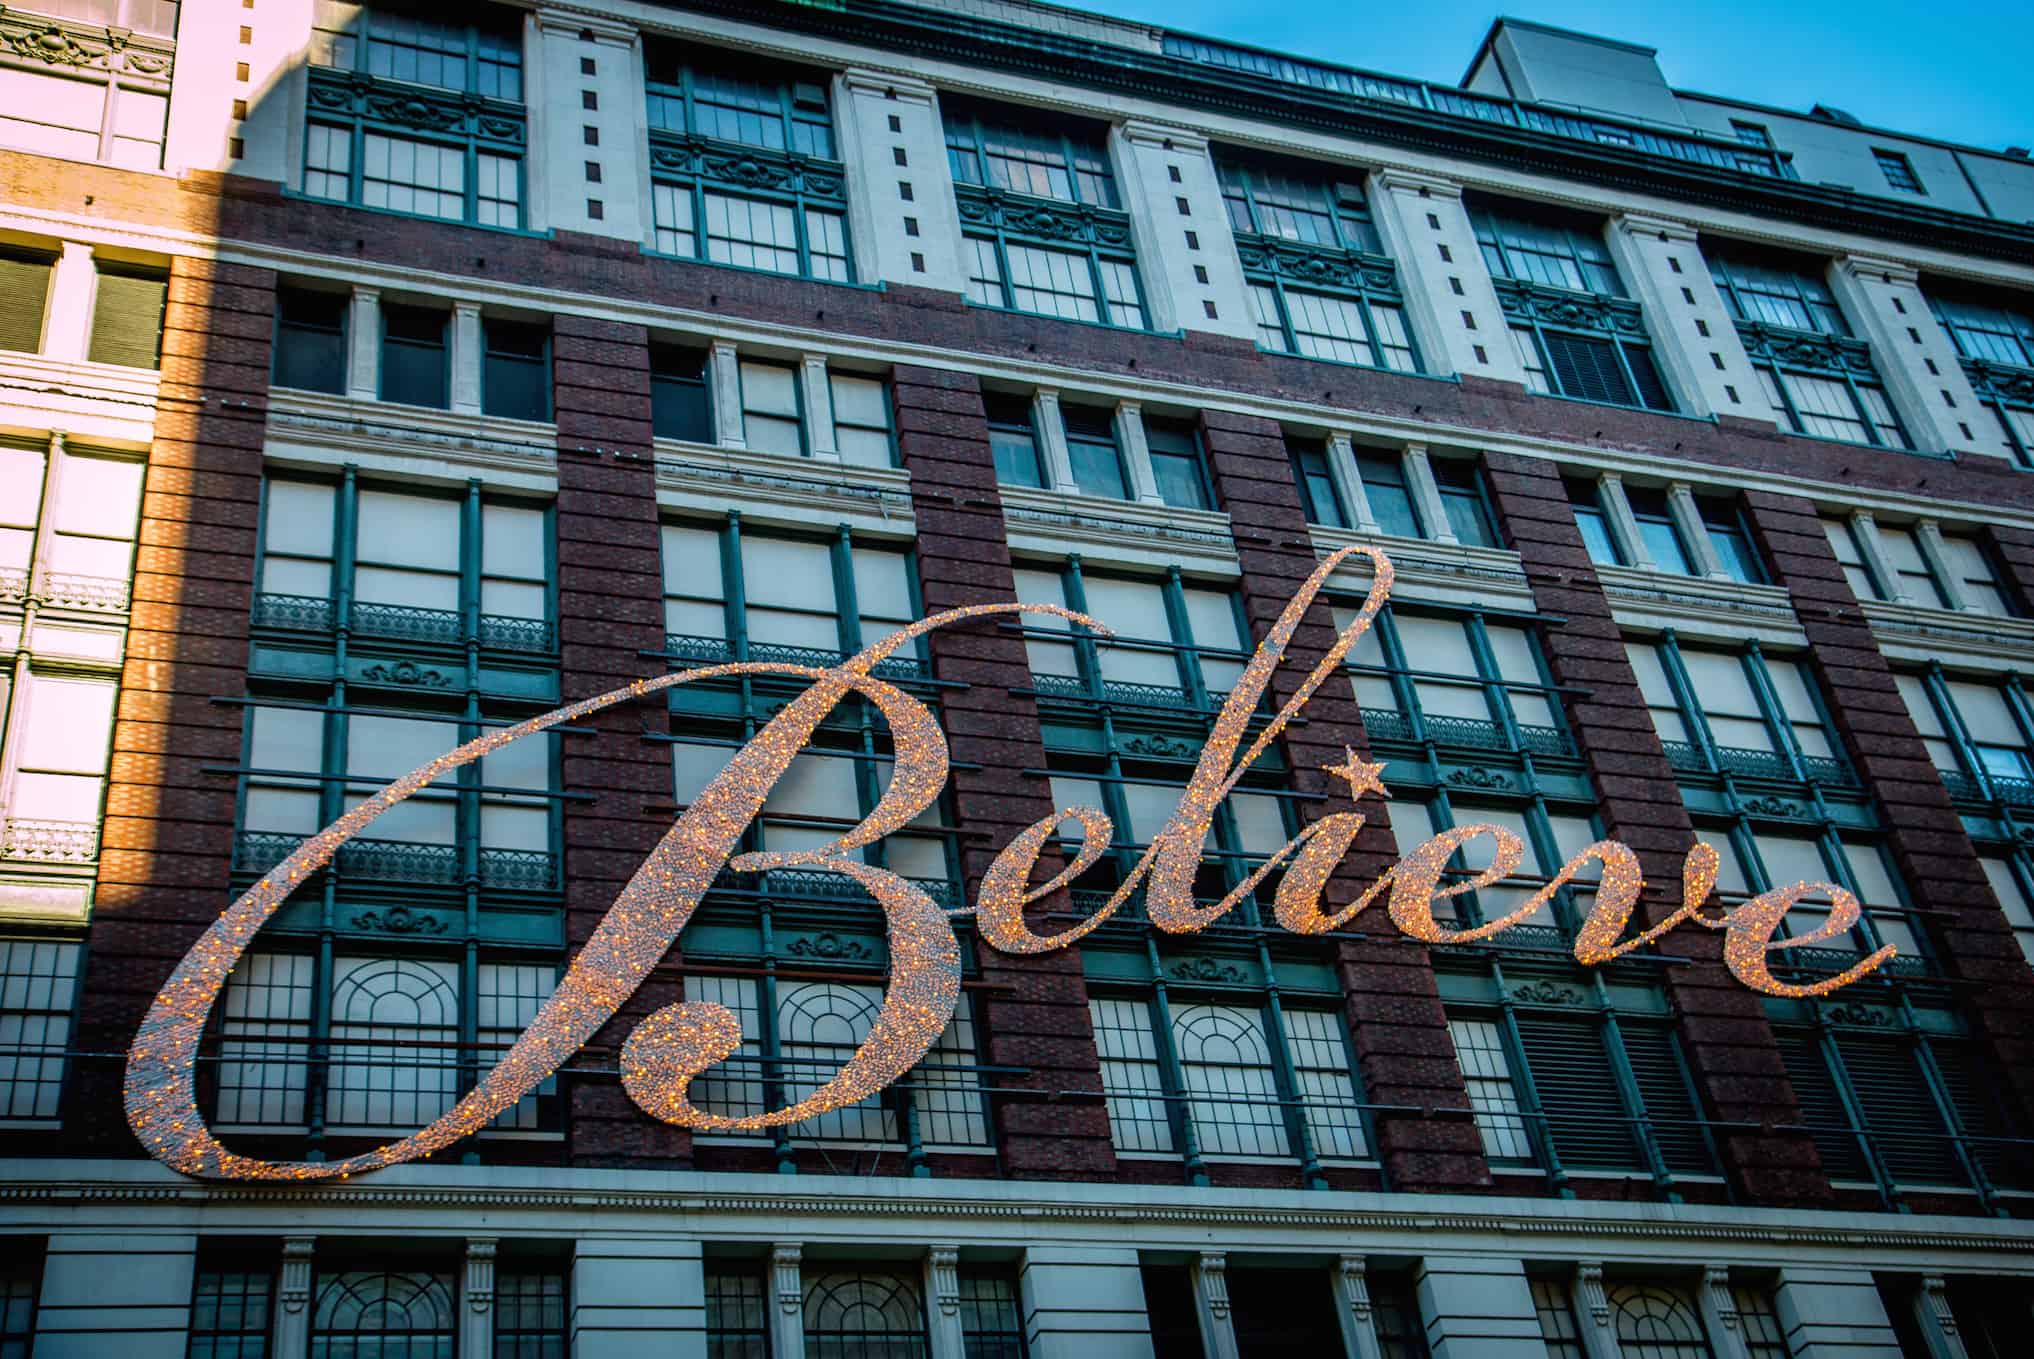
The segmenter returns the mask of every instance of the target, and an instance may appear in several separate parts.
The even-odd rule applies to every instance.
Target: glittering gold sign
[[[949,610],[906,627],[831,668],[754,662],[707,666],[640,681],[473,740],[397,780],[309,839],[233,903],[184,957],[143,1020],[128,1057],[124,1100],[130,1126],[154,1157],[189,1175],[254,1181],[339,1178],[425,1157],[480,1129],[538,1087],[617,1013],[676,940],[723,867],[746,873],[793,866],[839,873],[860,883],[883,908],[891,958],[890,986],[866,1040],[826,1085],[789,1107],[741,1118],[715,1114],[690,1103],[689,1083],[739,1049],[740,1021],[723,1005],[694,1001],[664,1006],[634,1027],[621,1047],[621,1082],[643,1110],[673,1125],[718,1132],[786,1126],[868,1098],[913,1068],[944,1030],[957,1002],[962,961],[950,919],[912,882],[851,856],[930,808],[948,777],[945,737],[925,705],[871,672],[908,641],[942,626],[986,617],[1045,613],[1109,635],[1096,620],[1055,606],[1007,603]],[[409,1137],[352,1157],[320,1163],[263,1161],[231,1152],[214,1137],[196,1105],[195,1063],[206,1020],[234,966],[287,896],[383,812],[446,774],[526,736],[677,685],[741,675],[790,677],[812,681],[696,797],[625,886],[550,997],[504,1057],[449,1112]],[[1725,932],[1725,964],[1742,983],[1774,996],[1824,995],[1876,969],[1896,952],[1885,946],[1840,974],[1812,984],[1784,984],[1769,972],[1768,953],[1843,936],[1860,918],[1858,899],[1836,884],[1803,882],[1758,895],[1717,920],[1699,914],[1715,883],[1718,853],[1702,843],[1687,852],[1679,910],[1631,939],[1623,937],[1643,884],[1631,849],[1608,839],[1585,848],[1515,911],[1472,928],[1449,929],[1434,918],[1434,902],[1496,883],[1518,869],[1524,847],[1515,833],[1487,823],[1445,830],[1404,857],[1347,907],[1325,913],[1320,894],[1366,819],[1362,813],[1335,812],[1312,823],[1217,903],[1202,907],[1191,892],[1216,809],[1366,632],[1390,593],[1394,570],[1383,551],[1351,546],[1328,556],[1292,599],[1228,696],[1175,813],[1110,899],[1078,924],[1048,936],[1032,932],[1023,909],[1075,879],[1108,849],[1112,822],[1095,808],[1064,808],[1020,832],[985,871],[974,910],[983,939],[1005,953],[1037,953],[1068,947],[1107,920],[1141,885],[1150,921],[1169,933],[1193,932],[1219,919],[1282,864],[1273,915],[1284,928],[1309,935],[1340,928],[1388,890],[1388,916],[1401,933],[1431,944],[1484,940],[1532,916],[1592,861],[1602,866],[1593,909],[1574,943],[1579,962],[1598,964],[1649,943],[1686,919]],[[820,723],[852,691],[880,710],[894,736],[894,779],[866,818],[829,844],[806,852],[732,854],[774,787]],[[1333,570],[1355,555],[1369,559],[1374,579],[1357,617],[1239,757],[1245,730],[1300,621]],[[1074,861],[1041,886],[1030,881],[1047,841],[1070,819],[1084,831]],[[1452,855],[1483,835],[1494,841],[1491,865],[1462,881],[1439,885]],[[1351,753],[1329,772],[1347,781],[1352,798],[1384,792],[1381,767]],[[1810,895],[1830,903],[1810,931],[1774,938],[1790,907]]]

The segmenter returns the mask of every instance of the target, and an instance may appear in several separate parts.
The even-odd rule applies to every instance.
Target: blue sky
[[[1846,110],[1867,123],[1993,149],[2034,145],[2034,101],[2028,98],[2028,61],[2034,50],[2034,5],[2024,0],[1932,0],[1926,6],[1894,0],[1846,0],[1842,3],[1754,3],[1750,0],[1686,0],[1678,6],[1643,6],[1596,0],[1522,0],[1501,11],[1455,0],[1392,4],[1297,0],[1080,0],[1080,8],[1394,74],[1452,83],[1462,75],[1497,12],[1656,47],[1667,81],[1679,88],[1805,111],[1818,101]]]

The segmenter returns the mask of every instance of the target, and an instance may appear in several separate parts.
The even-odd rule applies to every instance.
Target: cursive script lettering
[[[724,867],[746,874],[793,866],[842,874],[861,884],[883,909],[891,959],[890,985],[866,1039],[823,1087],[786,1108],[737,1118],[692,1104],[689,1083],[739,1049],[739,1020],[720,1004],[684,1001],[653,1012],[625,1037],[620,1077],[631,1097],[654,1118],[701,1130],[754,1130],[794,1123],[869,1097],[910,1070],[938,1038],[957,1005],[961,959],[951,921],[916,884],[851,856],[914,819],[936,800],[950,769],[944,736],[926,705],[871,672],[906,642],[943,626],[989,617],[1041,612],[1108,634],[1099,622],[1056,606],[1003,603],[950,610],[910,625],[830,668],[746,661],[707,666],[636,682],[471,741],[407,774],[318,832],[232,904],[187,953],[153,1002],[129,1052],[124,1100],[129,1124],[152,1155],[184,1173],[215,1178],[308,1180],[341,1177],[425,1157],[480,1129],[550,1077],[620,1010],[671,947]],[[452,1109],[411,1136],[331,1163],[266,1161],[231,1152],[214,1137],[196,1105],[195,1059],[205,1023],[232,969],[286,898],[382,813],[444,775],[530,734],[685,683],[765,674],[811,681],[697,796],[627,883],[538,1014],[505,1055]],[[1578,961],[1600,963],[1650,942],[1687,918],[1725,931],[1725,963],[1743,983],[1777,996],[1823,995],[1870,972],[1895,954],[1887,946],[1821,983],[1784,984],[1769,969],[1769,952],[1837,937],[1858,923],[1857,898],[1832,883],[1804,883],[1762,894],[1716,921],[1698,914],[1713,886],[1718,855],[1704,844],[1687,853],[1680,910],[1632,939],[1621,938],[1643,887],[1635,854],[1614,840],[1588,846],[1515,911],[1477,926],[1452,930],[1434,919],[1434,903],[1496,883],[1516,871],[1524,849],[1516,834],[1495,825],[1467,825],[1442,832],[1404,857],[1345,908],[1324,912],[1320,895],[1366,820],[1360,811],[1327,814],[1275,851],[1220,901],[1204,907],[1191,894],[1217,808],[1367,632],[1391,591],[1392,565],[1381,550],[1345,547],[1324,560],[1287,605],[1225,701],[1175,812],[1109,899],[1077,925],[1045,936],[1031,930],[1023,911],[1078,878],[1109,848],[1112,822],[1097,808],[1066,808],[1018,833],[984,872],[975,909],[982,938],[1006,953],[1037,953],[1069,947],[1108,920],[1141,886],[1150,920],[1165,932],[1195,931],[1221,918],[1281,866],[1273,914],[1284,928],[1309,935],[1339,928],[1388,891],[1389,915],[1400,932],[1428,943],[1453,944],[1489,938],[1533,915],[1592,861],[1604,868],[1594,907],[1575,940]],[[874,706],[891,729],[895,754],[893,779],[868,816],[825,846],[793,853],[733,853],[774,787],[829,713],[852,692]],[[1242,740],[1301,621],[1334,570],[1356,555],[1369,559],[1374,577],[1360,611],[1246,748]],[[1075,858],[1041,886],[1030,881],[1048,843],[1068,819],[1083,831]],[[1812,895],[1827,895],[1832,906],[1807,934],[1774,938],[1790,908]],[[1348,780],[1351,798],[1383,791],[1380,768],[1351,754],[1330,772]],[[1443,887],[1452,857],[1481,835],[1494,841],[1490,865]]]

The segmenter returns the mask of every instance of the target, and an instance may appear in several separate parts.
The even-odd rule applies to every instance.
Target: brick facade
[[[995,1097],[993,1116],[1005,1174],[1019,1179],[1100,1179],[1116,1171],[1079,951],[1071,949],[1030,956],[1007,955],[977,942],[982,1061],[1027,1069],[1025,1075],[995,1082],[1029,1094]],[[1015,598],[1014,578],[980,387],[970,374],[900,366],[892,375],[902,465],[911,473],[919,576],[925,613]],[[964,871],[970,902],[993,856],[1018,832],[1055,811],[1046,782],[1022,772],[1045,767],[1046,758],[1024,642],[1010,630],[980,623],[936,630],[928,636],[936,678],[966,687],[941,690],[939,712],[956,766],[952,776],[952,800],[962,836]],[[1070,924],[1071,905],[1063,891],[1041,902],[1042,933]],[[1043,859],[1034,880],[1044,881],[1064,864]]]
[[[1340,938],[1333,947],[1367,1100],[1375,1105],[1467,1112],[1470,1106],[1426,948],[1400,936],[1378,902],[1350,927],[1368,938]],[[1211,412],[1203,414],[1202,435],[1221,504],[1230,517],[1241,573],[1240,587],[1253,641],[1260,643],[1318,563],[1277,423]],[[1392,1188],[1433,1192],[1488,1188],[1492,1182],[1476,1128],[1467,1118],[1433,1118],[1424,1114],[1376,1114],[1377,1152]],[[1280,737],[1294,791],[1313,796],[1308,819],[1354,809],[1345,786],[1330,780],[1323,767],[1341,763],[1351,748],[1368,759],[1369,749],[1353,687],[1345,673],[1335,673],[1316,690],[1298,722]],[[1324,894],[1328,911],[1352,901],[1398,857],[1386,804],[1373,797],[1361,804],[1368,821]],[[1273,676],[1268,696],[1274,709],[1289,700],[1336,639],[1334,620],[1325,597],[1318,598],[1288,646],[1286,661]]]
[[[244,694],[261,490],[275,277],[269,270],[178,258],[171,269],[163,329],[161,386],[139,517],[132,611],[112,742],[103,841],[75,1047],[89,1053],[123,1053],[151,1000],[183,955],[223,910],[233,851],[236,785],[230,776],[204,770],[240,764],[245,710],[228,701]],[[68,1148],[119,1155],[137,1151],[121,1108],[122,1061],[94,1056],[80,1061],[67,1096],[65,1141]]]
[[[2034,989],[2025,960],[1899,690],[1825,536],[1815,507],[1805,499],[1754,492],[1746,497],[1755,531],[1778,583],[1788,589],[1810,645],[1812,663],[1830,700],[1834,722],[1864,784],[1873,792],[1896,864],[1950,975],[1970,984],[1964,1008],[2023,1111],[2034,1111]],[[2003,554],[2025,590],[2024,542],[2015,541]]]
[[[1595,785],[1603,833],[1637,852],[1648,886],[1634,917],[1650,926],[1679,908],[1683,856],[1698,838],[1579,530],[1558,470],[1550,463],[1506,454],[1486,458],[1487,485],[1509,542],[1519,553],[1538,611],[1565,620],[1540,629],[1550,670],[1557,684],[1568,687],[1564,708]],[[1715,1142],[1739,1194],[1758,1202],[1808,1205],[1828,1203],[1831,1191],[1813,1146],[1805,1136],[1772,1131],[1774,1125],[1799,1125],[1802,1117],[1759,996],[1736,982],[1722,965],[1722,936],[1685,926],[1672,933],[1670,952],[1690,963],[1662,970],[1684,1052],[1706,1103],[1723,1125]]]
[[[663,650],[662,579],[652,440],[648,337],[642,327],[563,316],[555,322],[553,346],[558,458],[556,525],[562,699],[569,701],[616,689],[662,669],[652,655]],[[669,749],[645,738],[667,728],[661,697],[611,707],[574,723],[590,734],[563,736],[563,788],[594,800],[566,802],[563,821],[567,942],[573,950],[583,944],[670,824],[670,815],[652,808],[669,804],[673,789]],[[652,1120],[634,1105],[615,1078],[578,1075],[567,1084],[570,1160],[577,1165],[690,1166],[692,1142],[689,1132]],[[604,1057],[615,1053],[640,1018],[682,998],[676,947],[592,1041]]]

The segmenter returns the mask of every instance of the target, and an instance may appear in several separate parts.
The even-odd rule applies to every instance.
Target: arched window
[[[1679,1290],[1659,1285],[1616,1285],[1605,1290],[1613,1311],[1620,1352],[1627,1359],[1713,1359],[1692,1300]]]
[[[320,1279],[313,1324],[310,1359],[453,1359],[456,1337],[452,1277],[424,1272],[361,1272],[339,1272]]]
[[[1264,1030],[1256,1014],[1234,1007],[1182,1006],[1173,1011],[1173,1027],[1190,1113],[1204,1153],[1208,1155],[1287,1156],[1291,1152]]]
[[[805,1282],[805,1330],[807,1359],[923,1359],[928,1353],[923,1307],[916,1287],[905,1276],[843,1272],[816,1275]]]
[[[333,1050],[327,1098],[327,1119],[334,1128],[412,1129],[429,1123],[450,1108],[457,1086],[458,972],[454,963],[430,960],[341,958],[335,962],[331,1030]]]
[[[792,983],[779,988],[778,1018],[784,1092],[788,1103],[804,1099],[831,1079],[866,1037],[883,1000],[878,988],[827,983]],[[892,1141],[898,1138],[894,1115],[880,1094],[814,1120],[806,1129],[816,1137]]]

